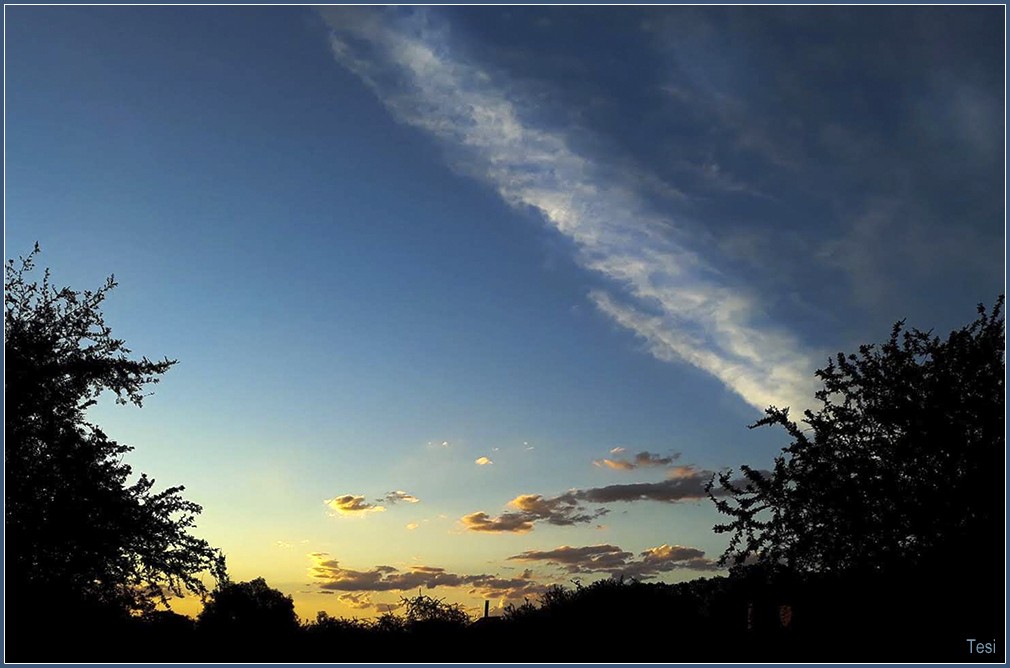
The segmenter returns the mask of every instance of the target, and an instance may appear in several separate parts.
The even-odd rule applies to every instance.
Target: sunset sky
[[[6,7],[5,11],[5,257],[25,255],[37,240],[56,283],[83,291],[113,273],[120,284],[103,307],[107,321],[137,356],[179,359],[140,410],[101,403],[90,415],[111,437],[136,447],[126,461],[204,506],[195,532],[225,551],[233,580],[259,577],[294,597],[298,614],[372,615],[421,589],[472,608],[535,597],[545,585],[620,575],[667,583],[711,575],[728,539],[711,531],[720,518],[702,490],[713,471],[745,464],[764,468],[788,441],[781,431],[747,429],[768,405],[810,407],[816,370],[834,353],[886,338],[897,319],[942,334],[973,319],[977,302],[993,303],[1004,286],[1004,7],[358,7]]]

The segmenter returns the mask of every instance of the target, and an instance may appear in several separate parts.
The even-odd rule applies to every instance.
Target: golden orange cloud
[[[617,470],[630,470],[636,468],[635,465],[628,461],[624,460],[618,460],[605,459],[601,460],[594,460],[595,465],[602,468],[605,467]]]
[[[346,494],[323,501],[324,505],[341,514],[361,514],[373,512],[381,512],[386,511],[384,507],[366,502],[364,495],[356,495]]]
[[[531,531],[533,527],[532,523],[525,513],[503,513],[500,517],[493,518],[484,512],[479,511],[463,516],[461,521],[467,530],[480,532],[499,533],[503,532],[514,533],[525,533]]]

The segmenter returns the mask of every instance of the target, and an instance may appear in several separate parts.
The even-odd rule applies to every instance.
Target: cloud
[[[497,517],[491,517],[485,512],[479,511],[464,516],[461,520],[467,530],[479,532],[504,533],[525,533],[533,529],[533,523],[543,521],[553,525],[566,526],[590,522],[609,511],[605,509],[588,510],[576,498],[567,494],[551,498],[544,497],[538,494],[523,494],[512,499],[507,505],[516,511],[506,511]]]
[[[602,460],[594,460],[594,465],[601,467],[605,467],[617,470],[631,470],[636,468],[634,464],[625,460],[618,460],[604,459]]]
[[[479,466],[483,466],[488,465],[494,463],[489,458],[485,456],[481,456],[475,460],[475,464]]]
[[[510,501],[508,505],[526,514],[533,521],[546,521],[551,524],[563,526],[590,522],[607,512],[605,510],[589,511],[580,506],[576,499],[566,494],[552,498],[546,498],[538,494],[523,494]]]
[[[590,523],[610,511],[605,508],[590,508],[585,504],[605,504],[621,502],[652,501],[674,503],[708,498],[707,486],[715,472],[688,466],[675,466],[668,471],[668,479],[658,482],[620,484],[584,489],[573,489],[554,497],[548,497],[538,494],[521,494],[506,504],[513,509],[494,518],[482,511],[472,513],[460,518],[464,526],[469,531],[497,533],[525,533],[532,531],[535,523],[542,522],[562,526]],[[725,494],[725,490],[716,485],[711,492],[717,496]],[[737,479],[733,484],[746,485],[745,480]]]
[[[535,112],[509,84],[491,76],[448,41],[448,27],[429,10],[397,11],[331,7],[319,10],[331,30],[331,47],[335,59],[369,86],[397,120],[436,137],[450,156],[453,166],[490,186],[513,208],[538,214],[548,225],[575,243],[577,263],[609,280],[611,291],[596,290],[589,296],[600,311],[646,341],[650,354],[665,362],[685,362],[710,374],[753,407],[762,411],[769,405],[801,407],[811,394],[813,359],[796,338],[761,320],[761,309],[745,285],[712,267],[695,248],[703,245],[687,227],[657,212],[637,186],[614,178],[605,161],[577,152],[566,134],[531,122]]]
[[[533,549],[508,558],[517,561],[541,561],[561,567],[566,573],[606,573],[613,577],[623,576],[643,580],[655,577],[661,573],[679,569],[694,570],[717,570],[716,564],[705,556],[704,551],[691,547],[663,545],[645,550],[636,558],[632,553],[610,544],[579,547],[562,546],[551,550],[539,551]]]
[[[637,468],[650,467],[661,467],[671,465],[673,461],[679,458],[680,454],[676,453],[667,457],[645,451],[641,451],[632,460],[620,459],[610,459],[594,460],[594,464],[599,467],[604,467],[619,470],[633,470]],[[616,448],[610,453],[617,454],[626,450],[623,448]],[[619,450],[619,453],[614,453],[614,450]]]
[[[712,473],[707,471],[700,471],[695,467],[691,465],[672,466],[667,472],[667,477],[671,479],[692,478],[703,477],[707,479],[711,478]]]
[[[377,592],[413,591],[419,588],[433,589],[439,587],[459,587],[488,599],[515,600],[543,593],[548,586],[535,580],[529,570],[515,578],[502,578],[496,575],[486,574],[465,575],[450,572],[443,568],[423,565],[413,566],[404,571],[388,566],[377,566],[365,571],[343,568],[336,559],[329,559],[326,553],[315,553],[308,555],[312,561],[310,574],[320,592],[344,592],[339,598],[353,607],[363,608],[375,605],[367,594]]]
[[[619,447],[615,447],[610,450],[610,454],[614,455],[618,455],[624,453],[626,450],[626,448],[618,446]]]
[[[458,576],[445,573],[443,569],[428,569],[421,566],[406,572],[402,572],[392,566],[377,566],[365,571],[342,568],[337,560],[314,557],[314,563],[310,572],[320,589],[350,592],[373,591],[398,591],[415,589],[419,587],[431,588],[439,585],[456,586],[462,583]]]
[[[418,528],[419,524],[415,522],[413,522],[406,524],[405,527],[408,530],[414,530]]]
[[[677,327],[669,314],[679,311],[679,307],[669,305],[654,313],[628,303],[621,303],[604,290],[593,290],[589,296],[599,310],[644,340],[650,353],[659,360],[671,362],[684,361],[712,375],[754,407],[762,410],[768,406],[789,407],[796,413],[811,405],[815,384],[811,371],[813,367],[812,356],[801,353],[798,343],[785,334],[744,329],[734,323],[742,318],[741,313],[750,311],[755,307],[741,296],[735,296],[724,290],[718,298],[704,292],[684,293],[670,299],[692,302],[696,319],[719,324],[723,331],[724,346],[734,352],[728,354],[711,345],[704,335],[699,336],[686,327]]]
[[[384,501],[392,505],[399,502],[415,504],[421,500],[414,496],[402,491],[392,491],[387,493],[384,497],[377,500],[380,502]]]
[[[693,474],[677,478],[672,478],[658,482],[619,484],[573,491],[569,493],[572,497],[581,501],[596,503],[628,502],[643,500],[650,500],[670,503],[707,498],[705,488],[712,475],[710,471],[695,471]]]
[[[595,546],[576,547],[562,546],[552,550],[542,551],[531,550],[508,558],[512,560],[525,561],[544,561],[551,564],[564,566],[569,573],[582,573],[608,571],[613,568],[626,565],[628,559],[633,557],[632,553],[625,551],[615,545],[604,544]]]
[[[366,502],[364,496],[347,495],[338,496],[322,502],[327,506],[338,513],[343,514],[363,514],[373,512],[381,512],[386,511],[384,507]]]
[[[508,601],[518,601],[543,595],[550,586],[533,579],[531,571],[525,570],[522,576],[515,578],[509,578],[489,577],[480,581],[471,589],[469,593],[479,594],[482,598],[499,601],[497,606],[501,607]]]
[[[354,609],[361,610],[375,607],[375,605],[368,594],[362,593],[345,593],[338,596],[341,602]],[[334,593],[332,592],[322,592],[325,593]]]
[[[485,512],[479,511],[463,516],[461,521],[467,530],[478,532],[501,533],[525,533],[531,531],[533,527],[531,520],[524,513],[505,513],[494,519]]]

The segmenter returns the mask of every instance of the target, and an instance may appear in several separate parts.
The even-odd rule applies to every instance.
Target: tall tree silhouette
[[[1004,297],[1000,296],[990,314],[979,304],[977,320],[942,339],[898,322],[885,344],[860,346],[858,354],[841,354],[816,373],[824,385],[816,394],[820,409],[805,412],[805,427],[790,419],[788,409],[768,408],[766,417],[751,426],[777,425],[785,429],[793,441],[777,458],[770,474],[743,465],[744,482],[735,482],[727,471],[709,486],[713,502],[730,520],[714,529],[732,534],[723,562],[741,563],[749,559],[825,573],[892,573],[908,569],[954,568],[968,564],[993,576],[1003,572],[1005,404],[1004,383],[1005,370]]]
[[[6,609],[24,622],[51,607],[97,612],[149,610],[172,593],[207,593],[199,574],[205,571],[224,577],[224,561],[221,553],[189,533],[200,506],[181,497],[182,486],[155,492],[154,481],[143,474],[130,484],[131,468],[121,458],[133,448],[115,441],[86,419],[86,411],[104,391],[113,393],[118,403],[142,406],[143,390],[176,362],[172,360],[131,359],[123,341],[113,338],[99,307],[116,284],[111,276],[99,290],[81,292],[52,286],[48,269],[39,283],[29,279],[39,247],[26,257],[5,264],[5,507]]]

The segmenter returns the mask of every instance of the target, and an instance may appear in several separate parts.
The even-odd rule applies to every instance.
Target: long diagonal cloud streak
[[[368,8],[328,8],[319,10],[331,29],[331,48],[336,59],[372,89],[397,120],[425,131],[443,143],[457,167],[492,186],[505,201],[517,209],[537,211],[547,223],[576,244],[578,264],[604,276],[614,285],[611,291],[594,291],[589,296],[599,310],[643,339],[652,355],[663,361],[684,361],[713,376],[759,411],[771,405],[801,409],[812,394],[812,359],[791,335],[753,324],[758,309],[748,297],[690,247],[689,233],[653,210],[634,187],[607,177],[604,166],[570,148],[564,134],[537,126],[525,118],[519,98],[493,82],[487,72],[454,54],[445,29],[425,11],[375,10]]]

